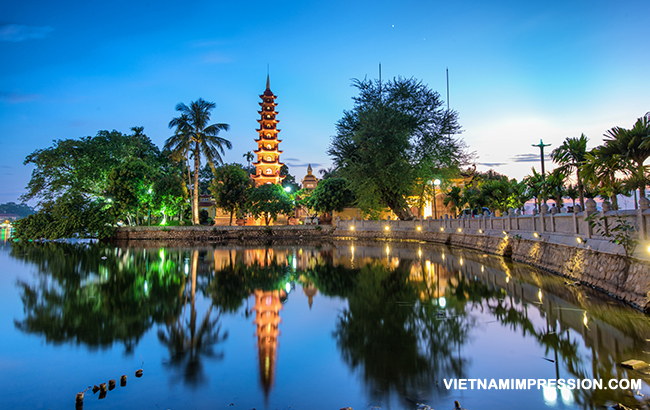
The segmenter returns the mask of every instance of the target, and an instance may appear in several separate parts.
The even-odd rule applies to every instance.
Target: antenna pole
[[[449,77],[448,68],[446,69],[447,85],[447,108],[449,111]]]
[[[379,63],[379,89],[380,95],[381,97],[382,81],[381,64],[382,63]]]

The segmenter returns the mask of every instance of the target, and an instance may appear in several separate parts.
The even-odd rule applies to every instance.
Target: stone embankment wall
[[[509,257],[515,260],[562,275],[571,280],[592,286],[647,312],[650,310],[650,263],[648,250],[646,222],[650,217],[647,207],[636,211],[620,211],[618,215],[612,211],[595,212],[595,203],[591,211],[588,203],[586,212],[577,212],[573,214],[545,214],[533,216],[523,216],[511,213],[499,218],[486,216],[479,218],[402,221],[378,221],[356,220],[337,221],[333,236],[342,238],[401,240],[410,240],[442,243]],[[603,217],[608,227],[614,226],[620,214],[637,228],[639,244],[630,257],[625,257],[625,249],[591,227],[585,219],[592,214]]]
[[[330,236],[333,229],[332,226],[309,226],[305,225],[287,226],[281,226],[201,226],[186,226],[170,227],[150,226],[124,227],[116,229],[112,241],[116,242],[149,241],[172,241],[189,243],[245,241],[250,242],[267,242],[287,239],[296,240],[306,240],[319,239]]]

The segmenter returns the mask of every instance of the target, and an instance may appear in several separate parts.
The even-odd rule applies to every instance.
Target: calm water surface
[[[468,410],[514,408],[541,409],[598,408],[618,402],[641,408],[650,394],[645,374],[620,368],[617,363],[632,358],[650,361],[650,326],[646,316],[580,286],[569,286],[561,279],[500,258],[462,250],[419,244],[368,244],[345,242],[322,246],[214,246],[195,248],[152,246],[144,248],[81,244],[0,244],[0,408],[73,409],[75,394],[91,386],[117,379],[117,387],[101,399],[89,390],[85,395],[83,409],[341,409],[415,409],[420,402],[437,409],[451,409],[456,399]],[[643,380],[641,391],[544,389],[518,390],[448,390],[443,381],[455,378],[478,379],[634,378]],[[127,385],[120,387],[120,375],[127,375]],[[134,375],[142,367],[143,377]]]

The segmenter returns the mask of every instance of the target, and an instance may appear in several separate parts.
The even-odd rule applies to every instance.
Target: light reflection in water
[[[105,349],[117,341],[134,350],[149,331],[158,332],[159,347],[168,352],[162,369],[189,386],[207,385],[218,380],[222,371],[239,371],[227,367],[224,357],[257,355],[256,368],[264,398],[273,400],[273,393],[287,390],[283,383],[295,383],[275,377],[282,364],[292,362],[278,350],[284,345],[297,349],[294,333],[299,333],[296,309],[301,308],[310,321],[323,314],[324,307],[340,299],[327,323],[335,323],[318,344],[334,343],[334,347],[322,351],[307,343],[297,356],[312,357],[335,353],[323,359],[347,366],[347,371],[358,376],[361,394],[380,401],[408,397],[424,392],[430,404],[446,408],[453,393],[433,384],[444,377],[489,377],[492,370],[478,347],[514,339],[530,350],[530,361],[523,356],[505,356],[497,349],[491,353],[502,358],[500,365],[518,377],[552,371],[556,377],[595,378],[623,378],[628,374],[616,364],[631,355],[642,354],[643,340],[650,337],[649,325],[635,315],[611,314],[607,303],[598,304],[592,294],[587,299],[580,289],[565,287],[560,279],[492,257],[481,258],[447,249],[447,255],[422,245],[363,246],[346,244],[342,246],[304,247],[251,248],[242,246],[201,249],[158,248],[147,251],[129,248],[96,251],[93,263],[78,263],[85,253],[68,247],[39,257],[47,260],[38,271],[46,280],[17,285],[19,292],[23,292],[25,317],[15,318],[17,329],[31,335],[43,335],[47,341],[97,346],[97,337],[86,337],[87,330],[100,328]],[[637,403],[621,392],[575,391],[553,388],[530,392],[530,409],[564,405],[583,408],[615,398],[633,405]],[[236,332],[234,317],[242,316],[246,327],[253,321],[257,343],[226,343],[227,330]],[[32,251],[17,247],[13,257],[29,260]],[[237,395],[246,393],[251,385],[238,387]],[[279,333],[281,310],[287,308],[282,314],[286,321]],[[86,280],[99,273],[102,283]],[[477,397],[484,395],[504,393],[472,392]],[[457,270],[462,259],[463,275]],[[394,408],[407,408],[398,402]],[[65,327],[81,323],[79,328]]]

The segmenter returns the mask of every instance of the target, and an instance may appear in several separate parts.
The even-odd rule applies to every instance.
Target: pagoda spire
[[[257,156],[257,161],[252,164],[256,167],[255,175],[252,176],[256,186],[267,184],[280,184],[285,177],[280,175],[281,168],[284,164],[280,162],[279,158],[282,151],[278,150],[280,141],[277,137],[280,131],[277,127],[278,120],[276,118],[277,113],[275,99],[277,98],[270,89],[270,77],[267,72],[266,89],[260,97],[263,101],[258,104],[262,107],[258,112],[262,117],[256,121],[260,124],[260,128],[256,130],[259,134],[258,138],[254,141],[258,143],[258,149],[254,152]]]

